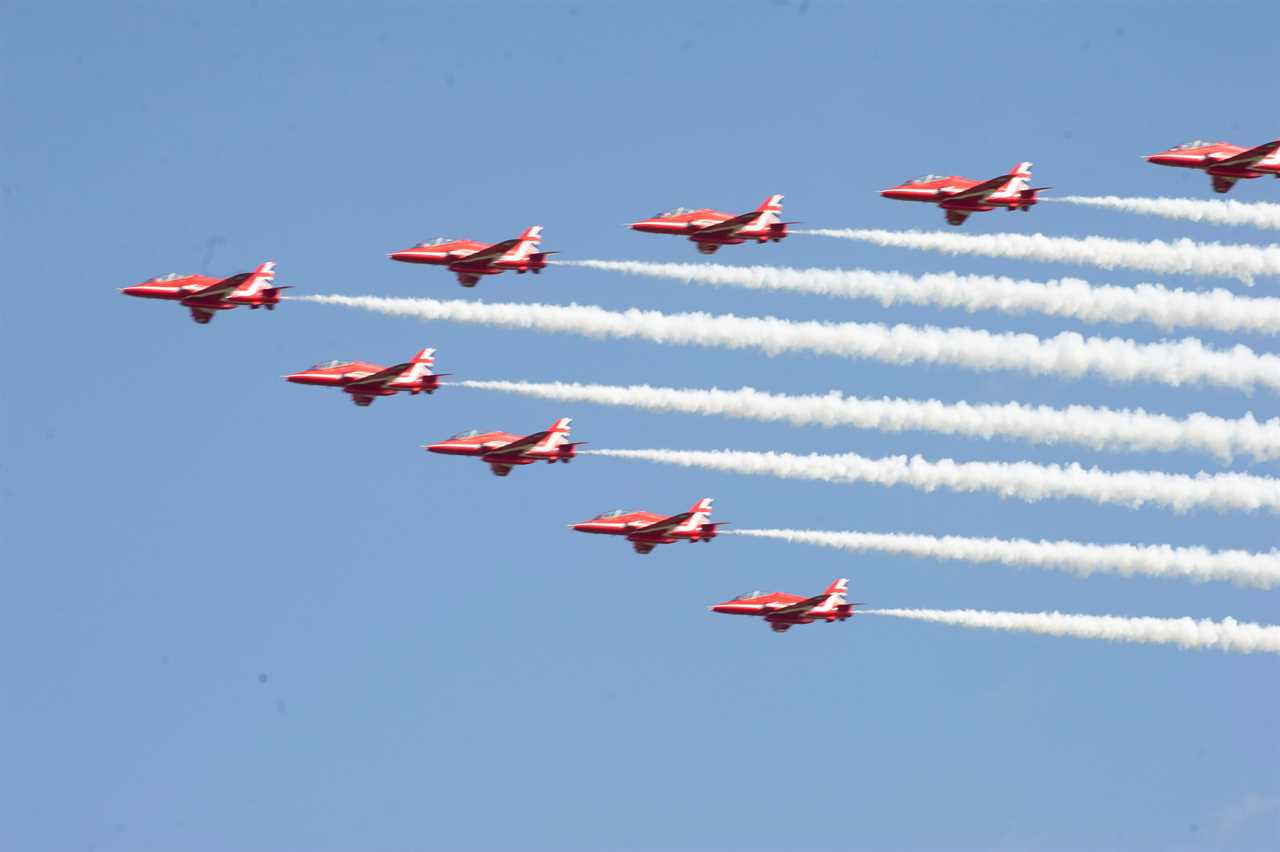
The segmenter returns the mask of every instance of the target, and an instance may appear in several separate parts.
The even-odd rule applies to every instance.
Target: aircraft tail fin
[[[553,450],[567,445],[572,418],[563,417],[556,420],[547,430],[536,448],[546,451]]]
[[[757,209],[757,212],[766,212],[781,213],[782,209],[782,203],[784,196],[780,194],[772,195],[765,199]]]
[[[435,348],[424,348],[414,356],[408,369],[402,374],[402,378],[408,381],[419,381],[427,376],[433,375],[432,367],[434,363]]]
[[[234,295],[245,296],[257,295],[270,287],[274,280],[274,274],[276,263],[272,261],[267,261],[260,264],[253,272],[249,273],[234,291]]]
[[[770,195],[757,209],[757,215],[754,221],[754,226],[770,226],[779,221],[782,208],[783,195]]]
[[[524,260],[535,253],[541,239],[542,225],[534,225],[525,229],[517,239],[516,245],[509,250],[505,256],[505,260]]]
[[[815,613],[821,612],[828,620],[843,619],[852,615],[853,609],[845,597],[848,587],[848,578],[839,578],[832,582],[824,592],[825,598],[819,606],[815,607]]]
[[[1016,195],[1020,196],[1027,187],[1031,176],[1032,162],[1021,162],[1014,166],[1009,172],[1010,179],[996,195],[1005,196]]]

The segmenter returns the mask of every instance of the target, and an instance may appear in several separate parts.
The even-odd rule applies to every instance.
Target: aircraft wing
[[[964,190],[946,196],[944,200],[975,199],[984,198],[1004,188],[1013,177],[1012,175],[1003,175],[983,182]]]
[[[550,432],[542,431],[519,439],[487,453],[487,457],[516,456],[522,455],[526,450],[530,449],[546,437]]]
[[[521,241],[517,239],[510,239],[479,250],[461,259],[452,265],[457,266],[486,266],[499,258],[515,247]]]
[[[364,377],[348,383],[347,388],[372,387],[380,387],[392,381],[406,370],[413,366],[412,363],[404,363],[389,367]]]
[[[1280,148],[1280,140],[1275,140],[1240,153],[1226,159],[1213,162],[1212,166],[1248,167],[1273,154]]]
[[[691,512],[685,512],[664,519],[649,525],[635,529],[630,531],[630,534],[637,534],[648,535],[666,532],[680,525],[689,519],[694,514]]]
[[[765,615],[787,615],[807,613],[827,600],[828,596],[826,593],[816,596],[776,609],[769,610]]]
[[[761,215],[760,211],[752,211],[715,224],[706,226],[697,230],[694,234],[704,235],[721,234],[729,234],[749,224]]]
[[[240,273],[209,285],[188,295],[186,299],[211,300],[220,300],[224,299],[237,289],[253,273]]]

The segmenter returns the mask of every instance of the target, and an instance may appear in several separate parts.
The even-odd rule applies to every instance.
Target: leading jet
[[[244,306],[254,309],[262,307],[273,310],[287,286],[273,287],[275,263],[267,260],[251,272],[243,272],[222,279],[196,274],[171,273],[120,289],[122,293],[136,297],[176,301],[188,308],[194,321],[199,324],[207,324],[218,311]]]
[[[1217,193],[1227,193],[1240,179],[1252,179],[1269,175],[1280,178],[1280,140],[1275,140],[1253,148],[1247,149],[1225,142],[1208,142],[1196,140],[1144,157],[1149,163],[1166,166],[1199,169],[1210,175],[1213,190]]]

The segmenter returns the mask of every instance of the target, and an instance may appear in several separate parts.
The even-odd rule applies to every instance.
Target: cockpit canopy
[[[432,247],[448,243],[457,242],[457,238],[445,237],[436,237],[436,238],[416,244],[414,248],[423,248]]]
[[[485,434],[479,430],[471,429],[451,436],[451,440],[470,438]]]
[[[1169,150],[1183,150],[1200,148],[1209,146],[1215,144],[1223,144],[1208,141],[1198,140],[1194,140],[1176,146]]]
[[[655,215],[653,218],[662,218],[679,216],[694,212],[694,209],[681,207],[677,207]]]
[[[314,370],[321,369],[327,369],[341,366],[352,362],[345,360],[332,360],[316,364],[309,368]]]
[[[612,511],[603,513],[596,516],[596,519],[609,519],[619,517],[631,513],[629,510],[617,509]]]
[[[920,184],[932,182],[940,180],[944,180],[947,176],[931,174],[928,174],[905,181],[906,184]]]
[[[153,282],[167,282],[181,279],[191,277],[190,274],[172,272],[161,276],[158,276],[148,279],[148,283]]]
[[[739,595],[732,599],[738,601],[758,598],[774,593],[769,593],[758,590]]]

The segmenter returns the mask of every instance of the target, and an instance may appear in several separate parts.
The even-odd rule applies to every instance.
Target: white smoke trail
[[[1155,240],[1144,242],[1126,241],[1094,236],[1082,238],[1051,237],[1040,234],[964,234],[916,231],[892,231],[876,229],[816,229],[793,232],[868,242],[876,245],[937,251],[957,255],[961,254],[1086,265],[1109,269],[1119,268],[1208,277],[1232,277],[1252,286],[1254,276],[1280,274],[1280,245],[1260,246],[1194,242],[1185,238],[1170,242]]]
[[[1078,278],[1063,278],[1042,282],[991,275],[961,275],[949,272],[911,276],[903,273],[866,270],[811,269],[684,263],[652,263],[632,261],[581,260],[559,262],[563,265],[712,285],[793,291],[832,297],[872,299],[887,307],[900,303],[975,311],[994,310],[1017,316],[1029,312],[1093,323],[1150,323],[1162,329],[1201,328],[1227,332],[1280,333],[1280,298],[1244,298],[1222,288],[1198,292],[1145,283],[1133,286],[1095,285]]]
[[[985,371],[999,369],[1076,378],[1092,374],[1119,381],[1147,380],[1177,386],[1200,382],[1246,390],[1261,386],[1280,391],[1280,356],[1258,354],[1240,344],[1228,350],[1213,350],[1194,338],[1150,344],[1117,338],[1086,338],[1070,331],[1044,339],[1029,334],[993,333],[975,329],[851,323],[796,322],[772,317],[743,317],[697,313],[668,314],[634,309],[618,312],[594,306],[472,302],[460,300],[413,299],[366,296],[296,296],[296,300],[339,305],[401,316],[553,332],[570,332],[597,338],[636,338],[658,343],[758,349],[768,354],[803,351],[843,357],[872,359],[894,364],[944,364]]]
[[[1235,226],[1245,226],[1266,229],[1280,229],[1280,204],[1261,202],[1247,203],[1234,200],[1208,200],[1184,198],[1154,198],[1103,196],[1067,196],[1041,199],[1139,214],[1154,215],[1166,218],[1200,223]]]
[[[1148,644],[1166,644],[1194,650],[1211,649],[1245,654],[1255,652],[1280,653],[1280,627],[1239,622],[1229,617],[1218,623],[1208,619],[1099,616],[1044,612],[1034,613],[973,610],[897,609],[860,610],[858,614],[872,614],[966,627],[1031,633],[1056,636]]]
[[[868,399],[845,396],[834,390],[825,395],[781,395],[745,387],[737,390],[668,388],[645,385],[618,386],[558,382],[546,383],[468,380],[449,383],[461,387],[502,392],[563,402],[583,402],[669,413],[715,415],[766,422],[784,421],[796,426],[843,426],[893,432],[916,430],[971,437],[1017,439],[1037,444],[1075,444],[1098,450],[1146,452],[1202,452],[1228,463],[1239,453],[1260,461],[1280,460],[1280,417],[1260,422],[1250,414],[1240,419],[1227,419],[1196,412],[1183,420],[1139,410],[1118,410],[1077,405],[1061,409],[1017,403],[977,404],[894,398]]]
[[[1194,582],[1223,581],[1267,590],[1280,585],[1280,551],[1257,553],[1239,550],[1213,551],[1199,547],[1174,547],[1167,545],[1102,544],[1061,540],[1056,541],[906,534],[780,529],[729,529],[725,533],[840,549],[856,553],[877,552],[943,560],[957,560],[1058,570],[1086,577],[1096,572],[1113,573],[1128,577],[1141,576],[1182,579]]]
[[[943,489],[959,492],[989,492],[1033,502],[1053,498],[1079,497],[1100,504],[1119,504],[1135,508],[1148,504],[1165,507],[1179,513],[1199,508],[1280,513],[1280,480],[1236,473],[1184,475],[1138,470],[1111,472],[1077,465],[1041,465],[1028,462],[958,462],[946,458],[933,463],[920,457],[896,456],[874,459],[853,454],[829,455],[722,450],[702,451],[662,449],[595,449],[578,453],[748,474],[838,483],[864,482],[886,486],[905,485],[927,491]]]

